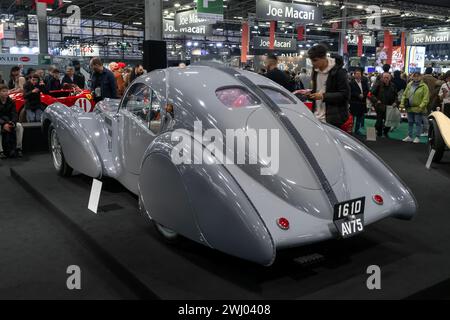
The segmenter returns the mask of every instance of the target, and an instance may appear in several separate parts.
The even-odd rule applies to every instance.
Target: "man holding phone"
[[[333,58],[327,56],[328,50],[324,45],[320,44],[311,48],[308,52],[308,56],[311,61],[314,68],[312,76],[312,92],[307,98],[314,101],[313,112],[320,121],[325,122],[340,128],[349,119],[349,111],[350,89],[347,72],[343,67],[343,61],[342,57],[337,56]]]

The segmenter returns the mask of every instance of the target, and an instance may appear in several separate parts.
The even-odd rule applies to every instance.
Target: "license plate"
[[[339,231],[340,235],[344,238],[348,238],[363,232],[364,230],[364,221],[365,197],[360,198],[340,203],[335,205],[334,210],[334,216],[333,220],[335,225]]]

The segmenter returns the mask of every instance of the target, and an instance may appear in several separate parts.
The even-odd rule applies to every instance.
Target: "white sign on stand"
[[[96,214],[97,214],[101,191],[102,189],[102,182],[96,179],[93,179],[93,183],[92,185],[91,192],[89,200],[88,209]]]
[[[376,131],[375,127],[368,127],[367,130],[367,136],[366,141],[377,141],[377,138]]]

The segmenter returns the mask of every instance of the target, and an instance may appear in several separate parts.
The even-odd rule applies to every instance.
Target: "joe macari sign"
[[[444,31],[440,32],[429,32],[410,34],[407,40],[407,45],[418,45],[441,44],[446,44],[450,43],[450,31]]]
[[[294,39],[275,39],[274,45],[274,49],[280,51],[297,51],[297,41]],[[254,50],[255,49],[263,49],[267,50],[270,46],[270,42],[269,38],[265,37],[255,37],[253,41]]]
[[[164,27],[163,31],[164,35],[170,35],[174,36],[181,35],[190,35],[207,36],[212,35],[213,31],[211,25],[186,26],[184,27],[176,28],[175,26],[175,22],[172,20],[164,19],[163,23]]]
[[[322,8],[316,6],[293,3],[289,3],[266,0],[257,0],[256,11],[257,18],[262,20],[294,22],[304,24],[322,24]]]

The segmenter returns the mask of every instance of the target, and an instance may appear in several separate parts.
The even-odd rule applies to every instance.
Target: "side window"
[[[126,97],[124,100],[122,107],[133,114],[147,126],[152,132],[156,134],[160,132],[161,124],[161,100],[153,90],[149,86],[139,83],[134,85],[128,92]]]
[[[159,133],[161,129],[162,119],[161,111],[163,106],[162,107],[162,102],[161,100],[153,90],[152,92],[152,100],[151,107],[149,111],[148,119],[149,123],[149,128],[153,133],[157,134]]]
[[[261,89],[277,104],[293,104],[297,103],[293,99],[283,92],[280,91],[274,88],[263,86],[261,86]]]

